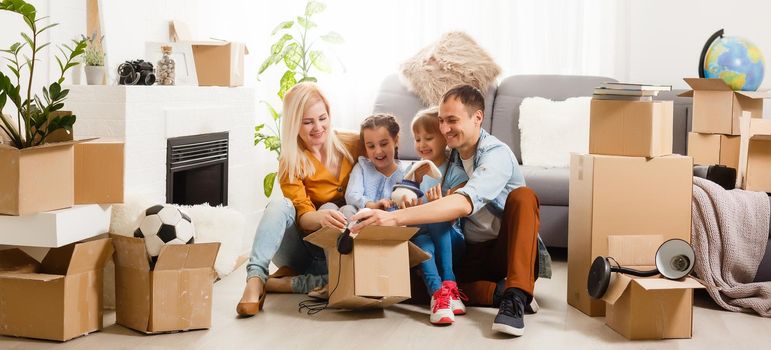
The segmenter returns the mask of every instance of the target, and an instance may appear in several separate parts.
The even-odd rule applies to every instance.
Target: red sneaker
[[[430,307],[431,307],[430,322],[435,325],[451,325],[454,321],[454,314],[451,308],[451,291],[443,286],[432,295]]]
[[[450,305],[454,315],[464,315],[466,312],[466,308],[464,302],[469,300],[465,294],[459,290],[455,281],[444,281],[442,284],[442,288],[450,289],[450,297],[451,295]]]

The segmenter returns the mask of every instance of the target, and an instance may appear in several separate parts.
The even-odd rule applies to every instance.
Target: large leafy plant
[[[7,49],[2,50],[8,63],[6,66],[13,75],[7,76],[0,71],[0,130],[9,137],[12,145],[20,149],[39,145],[45,142],[48,135],[60,129],[71,130],[76,119],[75,115],[57,115],[52,113],[62,109],[69,90],[61,88],[65,72],[78,64],[77,59],[84,51],[86,44],[85,40],[73,41],[73,46],[63,45],[59,49],[63,57],[56,57],[61,74],[57,81],[42,89],[42,97],[32,94],[33,78],[41,50],[49,46],[49,42],[41,43],[41,34],[58,24],[56,22],[39,28],[40,22],[48,17],[37,18],[36,8],[22,0],[2,0],[0,4],[0,9],[20,14],[31,33],[20,32],[23,42],[16,42]],[[12,102],[16,110],[16,118],[15,122],[3,112],[8,101]],[[22,90],[22,81],[27,77],[26,94]]]
[[[314,16],[324,11],[326,7],[323,3],[315,1],[308,1],[303,16],[297,16],[294,20],[284,21],[276,26],[271,35],[279,38],[271,45],[269,54],[260,67],[258,74],[262,74],[271,67],[285,70],[279,81],[278,97],[282,100],[289,89],[300,82],[317,82],[317,78],[312,74],[315,70],[328,73],[332,71],[332,66],[322,44],[339,44],[343,42],[342,36],[332,31],[318,36],[318,26],[313,20]],[[280,156],[280,134],[281,114],[266,101],[260,101],[266,105],[272,118],[273,125],[267,126],[263,123],[255,126],[255,145],[263,144],[267,150],[275,153],[277,160]],[[267,197],[271,195],[277,172],[271,172],[263,178],[264,192]]]

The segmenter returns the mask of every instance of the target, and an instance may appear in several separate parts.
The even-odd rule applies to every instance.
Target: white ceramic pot
[[[105,72],[104,70],[104,66],[85,66],[86,79],[88,85],[104,85],[104,76]]]

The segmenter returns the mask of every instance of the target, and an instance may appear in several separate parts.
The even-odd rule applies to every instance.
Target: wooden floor
[[[372,348],[395,349],[435,349],[439,348],[476,349],[560,349],[595,349],[602,348],[625,349],[768,349],[771,345],[771,320],[752,315],[722,311],[702,292],[698,293],[694,310],[693,339],[657,341],[628,341],[603,324],[603,318],[590,318],[566,304],[566,263],[563,259],[554,263],[554,278],[550,280],[538,280],[536,287],[537,299],[541,307],[539,314],[526,316],[526,334],[520,338],[509,338],[493,334],[489,328],[497,310],[489,308],[470,308],[467,315],[458,317],[454,325],[447,327],[435,327],[428,324],[428,308],[410,305],[397,305],[385,311],[347,312],[327,310],[313,316],[298,313],[297,305],[306,296],[272,294],[267,297],[264,313],[252,318],[236,319],[234,309],[242,291],[245,275],[244,266],[215,285],[213,312],[213,327],[209,330],[147,336],[114,324],[114,312],[107,312],[105,319],[106,328],[102,331],[62,343],[49,342],[0,336],[0,349],[220,349],[368,349]]]

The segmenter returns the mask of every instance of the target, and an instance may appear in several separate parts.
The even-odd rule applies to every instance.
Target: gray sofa
[[[606,81],[616,81],[612,78],[589,76],[548,75],[517,75],[504,78],[498,86],[491,87],[486,95],[485,118],[482,126],[492,134],[509,145],[521,163],[519,120],[519,107],[524,98],[537,96],[555,100],[563,100],[570,97],[590,96],[595,87]],[[568,223],[568,192],[569,168],[548,168],[521,166],[527,185],[537,193],[541,204],[541,221],[540,234],[547,247],[567,247]],[[416,159],[411,133],[406,129],[415,113],[425,107],[415,95],[407,90],[395,74],[384,79],[374,105],[374,113],[384,112],[396,115],[406,132],[401,133],[399,153],[402,159]],[[673,152],[678,154],[687,154],[687,135],[690,128],[691,98],[677,96],[681,91],[670,91],[662,94],[655,99],[674,100]],[[758,272],[757,280],[771,280],[771,249],[767,249],[765,258]]]

